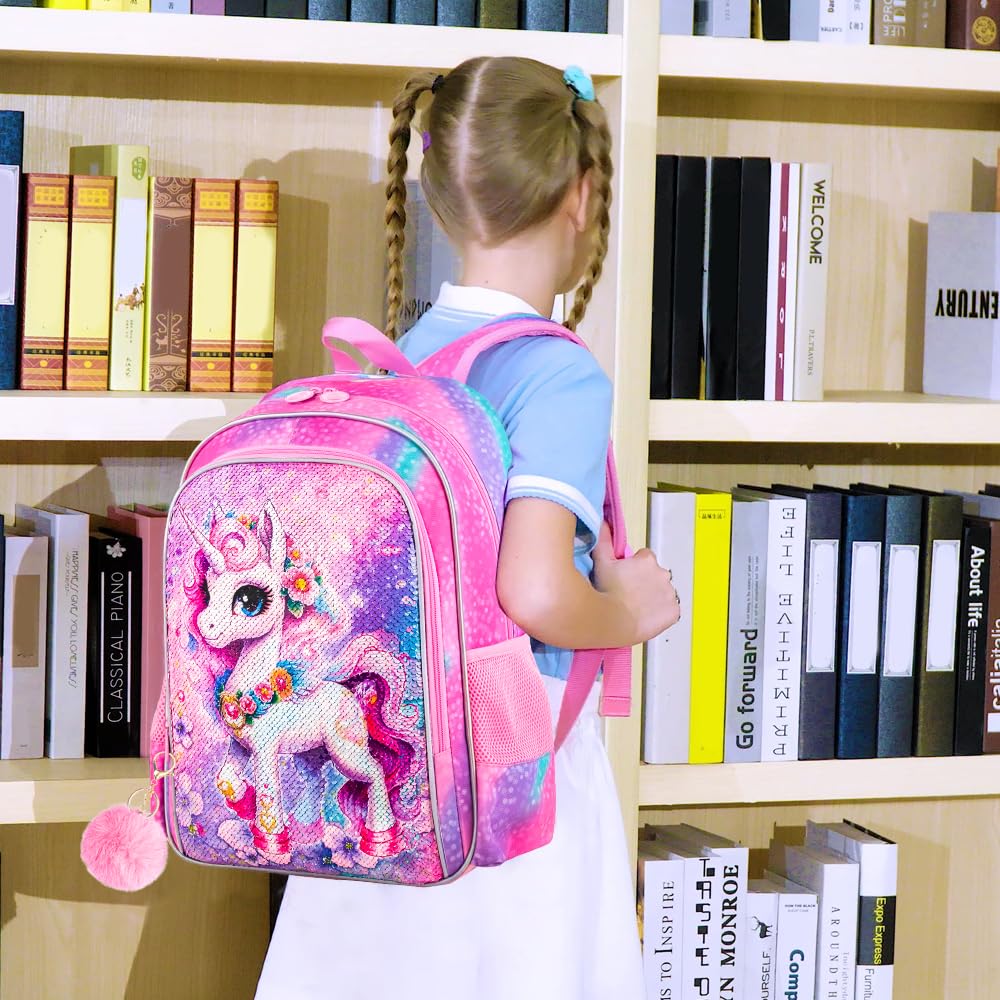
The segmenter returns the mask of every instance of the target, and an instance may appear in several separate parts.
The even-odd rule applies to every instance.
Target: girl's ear
[[[589,228],[591,222],[592,172],[589,168],[578,179],[574,185],[576,195],[573,216],[574,224],[578,232],[583,233]]]

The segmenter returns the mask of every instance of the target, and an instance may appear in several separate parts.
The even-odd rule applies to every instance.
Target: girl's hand
[[[665,631],[679,620],[681,613],[679,597],[672,583],[671,570],[660,567],[652,551],[647,548],[641,549],[629,558],[618,560],[614,555],[609,525],[604,524],[597,544],[593,552],[594,578],[597,589],[611,597],[632,614],[635,631],[634,643],[643,642]]]

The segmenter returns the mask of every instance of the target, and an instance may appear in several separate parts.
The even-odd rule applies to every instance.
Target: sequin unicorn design
[[[314,566],[296,573],[296,562],[289,557],[286,537],[273,504],[267,502],[259,519],[237,518],[215,509],[207,536],[186,509],[179,512],[199,547],[194,556],[194,572],[184,590],[193,605],[192,630],[227,663],[235,663],[215,676],[215,706],[233,738],[248,751],[253,784],[243,778],[231,740],[215,781],[230,810],[249,824],[254,846],[262,858],[276,864],[289,864],[292,852],[287,813],[283,804],[279,757],[322,748],[346,781],[337,793],[340,809],[359,834],[359,849],[372,860],[396,857],[406,846],[398,818],[408,818],[399,792],[419,764],[415,742],[401,717],[401,693],[405,684],[399,663],[374,634],[354,637],[317,678],[309,680],[317,665],[282,659],[283,637],[290,619],[310,615],[323,579]]]

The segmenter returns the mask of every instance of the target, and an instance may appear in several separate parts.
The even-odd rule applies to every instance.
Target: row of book
[[[162,648],[163,554],[167,508],[141,505],[109,507],[106,519],[54,504],[33,507],[17,504],[13,524],[0,518],[0,608],[2,612],[2,707],[0,711],[0,758],[80,758],[87,755],[109,757],[148,755],[148,735],[163,678],[164,660]]]
[[[0,388],[38,389],[266,392],[273,378],[274,304],[279,189],[276,181],[149,176],[149,147],[116,145],[71,148],[68,174],[20,173],[23,156],[23,114],[14,110],[0,112],[0,226]]]
[[[607,0],[449,0],[0,0],[0,6],[37,7],[68,9],[216,15],[427,25],[603,33],[607,32]]]
[[[638,884],[646,994],[649,1000],[711,998],[734,1000],[892,1000],[899,846],[886,838],[847,820],[839,823],[809,823],[795,844],[792,830],[772,838],[761,877],[750,877],[757,863],[746,846],[687,824],[645,827],[640,831]]]
[[[829,164],[782,162],[763,157],[659,155],[656,164],[655,217],[651,345],[651,398],[788,399],[822,399],[827,295],[832,172]]]
[[[660,0],[661,31],[666,34],[804,41],[832,44],[864,45],[868,44],[994,50],[1000,48],[1000,37],[997,26],[1000,19],[1000,0],[696,0]]]
[[[812,759],[966,755],[1000,752],[1000,486],[988,485],[983,493],[935,492],[891,486],[737,488],[728,493],[661,484],[650,495],[650,545],[661,564],[671,569],[684,613],[676,625],[646,645],[643,759],[649,763],[749,762]]]

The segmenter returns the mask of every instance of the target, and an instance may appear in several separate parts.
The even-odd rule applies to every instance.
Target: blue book
[[[562,32],[566,30],[566,11],[565,0],[521,0],[521,27],[525,30],[550,31]]]
[[[151,0],[151,11],[155,13],[166,13],[191,14],[191,0]]]
[[[351,21],[375,23],[389,23],[389,0],[350,0],[349,12]]]
[[[308,0],[307,7],[307,18],[315,20],[328,20],[343,21],[347,20],[347,0]]]
[[[568,0],[568,28],[569,32],[594,33],[608,33],[608,15],[607,0]]]
[[[435,21],[435,5],[434,0],[393,0],[392,7],[392,23],[414,25],[433,25]]]
[[[21,111],[0,111],[0,390],[16,389],[17,367],[17,337],[19,302],[18,273],[19,217],[23,147],[24,115]]]
[[[476,23],[476,7],[475,0],[438,0],[437,9],[437,25],[444,26],[473,27]]]

